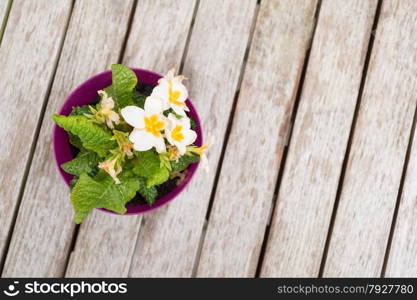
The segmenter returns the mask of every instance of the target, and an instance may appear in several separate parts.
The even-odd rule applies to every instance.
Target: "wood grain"
[[[3,20],[4,14],[5,14],[7,5],[9,0],[0,0],[0,20]],[[0,23],[1,25],[1,21]]]
[[[7,7],[9,2],[9,0],[0,0],[0,41],[1,39],[1,35],[3,28],[4,25],[6,20],[4,20],[5,15],[7,11]]]
[[[69,198],[69,190],[58,173],[54,164],[51,146],[51,135],[53,123],[49,116],[58,111],[71,90],[86,79],[97,73],[109,68],[111,64],[117,61],[127,28],[127,22],[133,1],[114,0],[91,0],[76,2],[53,85],[27,182],[4,270],[2,276],[13,277],[51,277],[62,276],[65,268],[74,229],[73,213]],[[47,9],[58,6],[45,2],[43,7],[31,10],[34,14],[39,14],[39,9]],[[44,33],[43,39],[48,40],[52,38]],[[41,29],[38,24],[35,33]],[[34,97],[30,96],[30,101],[35,101]],[[45,43],[42,39],[38,43]],[[42,12],[41,16],[46,17]],[[30,76],[34,75],[29,71]]]
[[[318,275],[324,247],[348,141],[368,45],[371,33],[377,1],[341,1],[324,0],[322,4],[302,93],[289,148],[284,173],[282,179],[264,260],[261,277],[314,277]]]
[[[48,0],[32,1],[15,0],[11,10],[0,50],[0,69],[4,72],[0,84],[1,93],[0,100],[0,117],[0,178],[1,185],[0,194],[0,219],[2,223],[0,230],[0,255],[4,255],[9,231],[12,225],[14,212],[17,206],[20,189],[36,128],[46,95],[48,86],[53,74],[55,61],[59,53],[59,44],[63,37],[71,7],[71,0],[58,0],[52,6]]]
[[[160,209],[152,214],[144,216],[144,223],[141,229],[136,249],[133,258],[130,276],[137,277],[191,277],[202,231],[215,173],[218,162],[233,101],[256,7],[256,1],[249,0],[229,1],[213,0],[211,1],[201,1],[196,17],[183,72],[190,79],[187,83],[191,96],[199,114],[204,133],[211,132],[216,138],[216,142],[209,152],[210,167],[212,171],[209,175],[199,170],[186,190],[167,207]]]
[[[417,259],[416,255],[417,251],[417,207],[416,203],[417,195],[417,185],[415,184],[417,181],[417,130],[414,134],[412,147],[403,189],[400,201],[400,204],[393,236],[390,253],[385,274],[386,277],[417,277]],[[412,72],[417,75],[416,65],[412,65]]]
[[[398,1],[383,1],[381,14],[376,34],[362,101],[359,112],[339,205],[324,272],[324,276],[374,277],[380,275],[395,206],[414,113],[416,106],[417,80],[415,69],[417,61],[417,37],[415,33],[417,14],[417,2],[412,0]]]
[[[153,70],[164,73],[171,68],[179,69],[196,1],[183,0],[179,1],[175,0],[164,1],[140,0],[136,9],[123,62],[128,65]],[[81,225],[75,248],[70,261],[66,275],[68,277],[127,277],[140,228],[141,216],[116,216],[96,211]]]
[[[238,101],[229,140],[224,159],[198,267],[197,276],[202,277],[254,277],[273,195],[275,183],[289,125],[289,122],[306,51],[308,47],[313,27],[316,1],[262,1],[261,7]]]

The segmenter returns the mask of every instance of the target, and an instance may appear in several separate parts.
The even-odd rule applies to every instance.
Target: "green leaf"
[[[68,173],[74,175],[79,176],[83,173],[90,173],[97,165],[100,161],[100,157],[94,152],[89,150],[82,149],[74,159],[63,164],[60,166]]]
[[[102,157],[106,156],[109,150],[115,148],[117,145],[116,141],[111,139],[112,135],[110,131],[106,128],[100,125],[93,122],[85,116],[71,116],[53,115],[53,120],[61,127],[67,131],[79,137],[82,143],[82,146],[87,149],[95,152]]]
[[[184,116],[177,114],[172,108],[168,108],[170,109],[164,111],[163,113],[165,117],[168,117],[169,114],[173,114],[177,119],[182,119],[183,117]]]
[[[142,177],[139,177],[139,189],[138,191],[148,204],[153,204],[155,201],[158,195],[158,192],[155,186],[148,188],[146,184],[146,179]]]
[[[133,99],[134,105],[138,106],[142,108],[144,108],[144,104],[147,97],[139,92],[135,89],[133,92]]]
[[[70,191],[72,191],[79,178],[77,177],[79,176],[74,176],[74,177],[70,182]]]
[[[193,131],[194,130],[197,128],[197,123],[194,118],[190,117],[189,120],[190,118],[190,127]]]
[[[69,115],[72,116],[77,116],[87,114],[91,114],[91,111],[89,105],[86,105],[82,106],[78,106],[74,107]]]
[[[83,106],[78,106],[74,107],[69,115],[72,116],[88,114],[91,114],[91,111],[88,104]],[[82,148],[82,143],[79,137],[69,132],[69,140],[70,144],[80,149]]]
[[[116,184],[112,178],[102,170],[93,178],[89,177],[86,173],[81,174],[71,193],[71,201],[75,211],[75,222],[78,224],[82,222],[92,210],[94,208],[103,208],[122,214],[126,213],[126,209],[125,205],[135,196],[137,191],[139,188],[139,180],[129,171],[123,172],[118,176],[122,183]]]
[[[137,83],[137,79],[136,75],[132,70],[127,67],[120,64],[113,64],[111,68],[112,70],[112,85],[104,90],[114,99],[116,103],[118,108],[122,108],[129,105],[134,105],[133,96],[133,92],[135,87]]]
[[[160,163],[159,155],[153,150],[150,150],[142,152],[135,152],[137,158],[134,159],[133,162],[135,164],[132,170],[136,175],[147,178],[146,184],[148,188],[152,187],[152,186],[161,184],[169,179],[169,172],[167,168]]]
[[[198,162],[200,158],[199,156],[194,154],[189,154],[191,155],[184,155],[179,158],[178,161],[173,161],[171,162],[171,166],[172,170],[171,173],[175,173],[183,171],[185,169],[192,163]]]
[[[69,132],[68,135],[69,133],[69,140],[70,144],[79,149],[83,149],[81,139],[77,136]]]

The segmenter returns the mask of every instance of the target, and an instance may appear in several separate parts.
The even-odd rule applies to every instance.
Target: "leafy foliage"
[[[85,173],[81,174],[71,193],[71,200],[75,213],[75,222],[78,224],[82,222],[92,210],[94,208],[103,208],[122,214],[126,213],[126,203],[130,201],[135,195],[140,186],[139,183],[139,179],[136,177],[129,171],[122,172],[119,176],[121,183],[117,185],[114,181],[108,174],[101,170],[93,179]]]
[[[175,173],[180,172],[184,170],[192,163],[198,162],[200,158],[199,157],[198,155],[194,154],[190,154],[188,155],[184,155],[177,160],[179,161],[175,161],[171,162],[172,173]]]
[[[53,119],[59,126],[75,135],[77,135],[80,139],[84,148],[91,150],[97,153],[100,157],[105,157],[110,149],[115,148],[117,145],[116,141],[112,140],[112,135],[110,131],[105,127],[100,125],[93,122],[85,116],[70,116],[54,115]]]
[[[148,204],[153,204],[155,201],[158,195],[158,192],[155,186],[150,187],[148,188],[146,184],[146,179],[142,177],[139,177],[139,189],[138,191]]]
[[[112,85],[106,88],[105,87],[105,91],[115,100],[116,104],[119,109],[129,105],[134,105],[133,94],[135,87],[137,83],[137,79],[136,75],[132,70],[127,67],[120,64],[112,64]]]
[[[190,127],[192,130],[196,130],[197,126],[197,123],[195,119],[191,117],[189,118],[190,120]]]
[[[79,106],[73,107],[72,112],[71,110],[70,116],[76,116],[88,114],[91,114],[91,111],[89,105],[85,105],[83,106]]]
[[[76,158],[61,165],[62,169],[63,169],[68,173],[74,175],[79,176],[83,173],[90,173],[97,165],[100,161],[101,160],[99,156],[94,152],[89,150],[83,149],[81,149],[81,150],[76,157]]]
[[[136,157],[133,162],[134,163],[133,172],[137,175],[146,178],[146,186],[149,188],[155,185],[158,185],[168,180],[170,174],[167,168],[160,163],[159,155],[155,151],[135,152]]]
[[[74,107],[69,115],[72,116],[83,115],[87,114],[91,114],[91,111],[89,105],[86,105],[82,106],[78,106]],[[79,137],[69,132],[69,138],[70,144],[80,149],[82,148],[82,143]]]
[[[134,90],[133,93],[133,99],[134,105],[138,106],[142,108],[144,108],[144,104],[147,97],[136,90]]]

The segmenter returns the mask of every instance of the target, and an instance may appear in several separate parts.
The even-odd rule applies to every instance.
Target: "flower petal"
[[[144,124],[144,110],[136,106],[126,106],[128,107],[124,107],[121,111],[121,113],[125,121],[130,125],[136,128],[142,129],[145,125]]]
[[[168,141],[171,145],[175,145],[175,143],[173,139],[172,138],[172,131],[170,129],[166,128],[165,131],[165,136]]]
[[[179,121],[185,130],[186,129],[190,129],[191,125],[190,124],[190,119],[188,117],[184,117],[179,120]]]
[[[184,108],[187,106],[182,107],[175,105],[171,104],[171,108],[173,109],[176,114],[177,112],[177,114],[185,117],[186,115],[185,110],[184,112]]]
[[[175,72],[175,68],[173,68],[169,70],[164,78],[166,78],[170,80],[172,80],[174,78]]]
[[[166,79],[161,78],[163,79],[160,79],[159,83],[153,90],[150,96],[148,97],[155,97],[163,99],[168,99],[168,84],[166,80]]]
[[[163,137],[157,138],[154,137],[154,144],[157,152],[160,153],[166,152],[166,147]]]
[[[134,145],[134,149],[137,151],[146,151],[151,149],[154,145],[155,144],[153,135],[143,130],[134,129],[131,134],[130,133],[129,139]]]
[[[196,132],[192,130],[183,130],[184,139],[185,140],[181,141],[184,145],[188,145],[192,144],[196,140],[197,136]]]
[[[176,143],[176,148],[177,146],[178,151],[181,156],[185,154],[186,152],[186,145],[182,143]]]
[[[112,111],[109,112],[109,117],[108,117],[109,119],[117,124],[118,124],[120,120],[119,116],[116,112]]]
[[[146,114],[158,114],[162,112],[162,100],[159,98],[150,96],[149,98],[148,96],[145,102],[144,107]]]
[[[179,102],[185,102],[185,101],[188,97],[188,92],[186,88],[181,82],[178,78],[178,76],[173,79],[172,81],[172,90],[174,91],[178,91],[180,92],[180,96],[178,99]]]

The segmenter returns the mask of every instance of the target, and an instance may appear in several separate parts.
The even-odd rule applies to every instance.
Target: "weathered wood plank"
[[[7,5],[9,0],[0,0],[0,20],[3,20],[4,15],[6,10]]]
[[[398,1],[383,1],[381,14],[378,26],[362,101],[359,113],[339,205],[324,272],[324,276],[356,276],[372,277],[380,275],[395,206],[414,113],[416,105],[417,81],[415,66],[417,62],[417,37],[415,33],[417,14],[417,2],[412,0]]]
[[[314,16],[316,1],[262,1],[252,45],[247,64],[221,172],[197,271],[198,277],[254,277],[273,195],[278,169],[285,143],[289,122],[306,51],[308,47],[314,23]]]
[[[3,276],[13,277],[22,276],[62,276],[65,268],[74,229],[72,208],[69,201],[69,190],[62,180],[55,167],[52,154],[51,143],[52,122],[50,116],[58,111],[64,100],[74,87],[94,74],[106,69],[117,60],[122,46],[133,1],[113,0],[76,1],[76,2],[50,96],[23,198],[4,271]],[[43,10],[56,6],[45,0]],[[40,13],[38,9],[32,11],[45,18],[44,11]],[[36,31],[42,30],[37,23]],[[47,41],[52,37],[45,35]],[[29,100],[34,101],[33,95]]]
[[[318,275],[323,252],[347,145],[358,94],[369,41],[376,9],[377,1],[362,1],[324,0],[322,3],[303,88],[280,188],[264,260],[261,277],[314,277]]]
[[[179,1],[175,0],[164,1],[142,0],[138,2],[123,62],[131,66],[145,68],[164,73],[171,68],[179,68],[192,18],[195,5],[195,1],[183,0]],[[81,225],[76,245],[69,264],[66,276],[71,277],[127,277],[142,218],[141,216],[116,216],[96,211]]]
[[[196,17],[183,72],[190,79],[187,83],[190,88],[190,94],[199,113],[205,133],[212,132],[217,141],[209,151],[212,172],[209,176],[201,170],[197,173],[189,187],[167,207],[161,209],[150,215],[144,216],[144,223],[141,229],[137,246],[132,262],[130,276],[137,277],[191,277],[198,248],[214,178],[236,89],[256,7],[256,1],[250,0],[237,0],[229,1],[213,0],[211,1],[201,1]]]
[[[7,14],[10,8],[11,0],[0,0],[0,46],[1,44],[1,43],[3,35],[7,22]]]
[[[59,46],[64,34],[67,19],[71,9],[71,0],[58,0],[52,6],[48,0],[32,1],[15,0],[10,14],[0,50],[0,69],[4,72],[0,84],[1,93],[0,122],[0,181],[2,185],[0,192],[0,219],[3,223],[0,227],[0,256],[4,254],[8,234],[12,224],[14,212],[18,201],[20,186],[23,178],[33,139],[48,86],[54,71],[54,63],[59,53]]]
[[[417,277],[417,259],[416,255],[417,251],[417,207],[416,203],[417,195],[417,130],[413,138],[413,143],[403,189],[400,201],[400,204],[393,236],[390,253],[385,274],[386,277]],[[411,70],[416,78],[417,72],[415,64]]]
[[[7,5],[8,7],[9,0],[0,0],[0,24],[1,28],[3,27],[4,23],[4,19],[7,9]],[[0,32],[1,34],[1,30]]]

